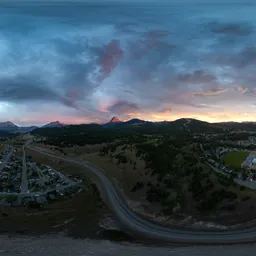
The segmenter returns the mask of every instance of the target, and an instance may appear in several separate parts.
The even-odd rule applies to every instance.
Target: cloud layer
[[[232,5],[214,4],[159,4],[155,3],[113,4],[74,4],[68,3],[55,5],[51,4],[41,5],[35,9],[33,4],[19,4],[9,9],[7,4],[0,8],[0,111],[1,121],[10,120],[20,124],[43,124],[49,121],[59,120],[68,123],[91,122],[105,122],[115,115],[122,119],[128,119],[134,117],[150,120],[171,120],[181,117],[191,117],[209,121],[244,120],[255,120],[256,75],[255,68],[256,62],[255,5],[237,4]]]

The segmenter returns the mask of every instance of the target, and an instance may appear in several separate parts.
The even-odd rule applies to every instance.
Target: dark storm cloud
[[[250,35],[253,31],[253,27],[248,24],[230,23],[226,23],[212,22],[208,24],[208,26],[211,32],[218,34],[222,34],[238,36],[246,36]]]
[[[42,109],[56,102],[60,107],[56,114],[72,113],[70,119],[78,121],[84,119],[94,121],[112,114],[118,114],[121,119],[135,113],[142,118],[154,118],[154,112],[158,117],[171,112],[188,113],[213,111],[213,106],[217,104],[225,110],[229,108],[230,97],[228,92],[237,99],[252,100],[250,93],[256,86],[255,66],[256,62],[256,36],[253,32],[255,25],[255,7],[227,5],[180,5],[168,3],[151,6],[147,4],[139,5],[114,5],[110,8],[106,5],[63,5],[39,8],[26,6],[8,10],[0,8],[0,100],[10,101],[15,108],[17,102],[21,107],[32,102],[39,105],[45,101],[50,104],[42,104]],[[8,108],[3,106],[0,111]]]
[[[215,56],[216,62],[217,64],[222,65],[226,65],[231,66],[240,70],[256,64],[256,47],[254,46],[247,46],[249,47],[244,47],[242,50],[238,51],[227,51],[221,55],[221,54],[216,57]]]
[[[92,89],[100,85],[103,80],[109,77],[111,73],[116,67],[121,59],[123,55],[123,51],[118,40],[111,40],[108,43],[101,46],[89,46],[86,38],[81,36],[76,39],[75,37],[75,42],[71,42],[67,40],[59,40],[55,41],[55,47],[62,57],[63,55],[68,57],[68,59],[63,61],[62,65],[64,72],[64,79],[63,84],[67,86],[77,87],[84,88],[86,95],[90,93]],[[89,77],[99,66],[99,73],[95,74],[91,82]],[[88,59],[83,61],[83,58]]]
[[[160,83],[166,82],[166,76],[169,77],[174,70],[166,69],[166,65],[170,62],[170,60],[176,53],[176,46],[170,43],[166,42],[151,40],[138,40],[130,44],[128,50],[126,54],[127,58],[123,63],[126,72],[128,72],[128,77],[123,77],[124,81],[130,84],[134,84],[134,81],[143,85],[151,86],[152,83],[156,85],[159,84],[153,81],[154,77],[158,79]]]
[[[107,110],[112,113],[117,114],[126,114],[133,111],[137,111],[141,109],[140,108],[138,104],[131,102],[125,101],[119,100],[121,101],[118,101],[109,107],[108,108]]]
[[[256,47],[254,46],[250,46],[252,47],[247,47],[245,48],[235,57],[236,61],[234,64],[241,68],[249,65],[256,64]]]
[[[75,89],[81,93],[79,95],[81,99],[86,93],[86,95],[90,94],[92,90],[100,84],[100,79],[96,77],[94,82],[89,80],[88,75],[92,73],[97,67],[99,64],[97,61],[101,53],[100,49],[95,48],[97,47],[89,46],[86,37],[80,36],[76,36],[73,40],[63,39],[58,39],[53,41],[55,50],[59,55],[62,60],[60,64],[62,70],[62,74],[61,85],[65,91],[66,88],[68,94],[70,90]],[[83,55],[90,60],[83,60]]]
[[[26,103],[38,101],[47,102],[58,102],[66,106],[80,110],[84,110],[75,103],[77,98],[77,94],[76,94],[75,90],[71,91],[65,95],[58,93],[52,89],[48,87],[46,82],[34,75],[29,74],[25,76],[20,76],[9,78],[4,78],[0,79],[0,98],[2,101],[17,102],[22,102]]]
[[[96,47],[96,46],[89,45],[87,38],[84,36],[75,36],[72,40],[68,39],[62,39],[54,40],[54,46],[57,52],[63,59],[60,64],[63,70],[63,75],[64,81],[62,82],[64,86],[71,87],[81,87],[86,88],[88,94],[90,88],[88,87],[92,86],[92,82],[89,81],[88,77],[97,67],[101,67],[100,74],[96,77],[94,77],[93,86],[97,86],[108,76],[118,63],[119,59],[117,60],[115,59],[116,55],[115,55],[118,50],[118,43],[114,41],[114,46],[107,48],[111,43],[104,45]],[[111,63],[108,65],[112,64],[111,69],[106,71],[107,67],[102,67],[105,63],[109,63],[111,58],[114,59],[115,63]]]
[[[195,70],[195,71],[191,73],[187,73],[179,74],[178,76],[178,80],[182,82],[184,82],[196,84],[200,84],[205,83],[212,82],[216,80],[216,77],[214,75],[210,74],[203,70]]]
[[[62,89],[64,92],[64,94],[70,94],[70,92],[75,90],[75,91],[79,92],[78,97],[75,99],[82,99],[90,94],[94,88],[95,88],[100,85],[95,83],[94,84],[89,81],[87,76],[88,74],[89,73],[93,71],[93,66],[84,63],[72,61],[68,62],[61,64],[63,74],[61,80],[61,85]]]
[[[53,90],[47,87],[45,82],[38,77],[32,75],[28,75],[26,76],[20,76],[9,78],[0,78],[0,98],[1,100],[12,101],[32,101],[37,100],[50,101],[57,100],[59,97]]]
[[[147,57],[147,55],[153,53],[151,52],[155,52],[159,53],[159,58],[163,58],[165,53],[166,57],[173,53],[177,46],[161,40],[161,37],[155,37],[151,36],[151,37],[146,36],[143,40],[139,40],[132,43],[129,47],[129,53],[132,59],[139,60],[143,58],[143,57]]]

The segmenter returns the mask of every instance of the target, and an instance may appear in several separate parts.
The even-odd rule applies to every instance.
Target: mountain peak
[[[51,122],[43,126],[42,128],[48,128],[59,127],[63,127],[64,125],[64,124],[58,121],[53,121],[55,122]]]
[[[12,128],[17,127],[16,125],[9,121],[5,121],[7,122],[0,122],[0,127],[10,127],[8,128],[14,127]]]
[[[109,122],[110,123],[118,123],[122,122],[118,117],[114,116]]]

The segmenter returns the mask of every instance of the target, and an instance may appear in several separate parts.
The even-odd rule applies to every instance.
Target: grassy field
[[[0,210],[1,221],[0,230],[0,234],[4,233],[11,234],[19,233],[30,235],[34,234],[39,235],[43,234],[65,232],[65,234],[76,238],[78,237],[83,238],[96,238],[100,237],[101,228],[100,228],[99,224],[105,215],[112,217],[110,212],[102,201],[97,191],[90,186],[86,190],[71,197],[67,198],[48,204],[41,208],[37,209],[29,208],[24,206],[16,207],[2,207]]]
[[[232,168],[240,168],[242,163],[246,159],[249,154],[249,152],[239,151],[235,151],[233,152],[229,152],[222,158],[222,162],[226,165]]]
[[[88,145],[81,147],[77,146],[70,148],[62,148],[68,157],[72,157],[73,159],[82,160],[80,159],[86,160],[98,167],[104,170],[106,176],[111,179],[113,178],[118,181],[123,190],[128,193],[131,189],[141,177],[145,176],[146,169],[144,161],[136,157],[136,151],[128,149],[122,150],[122,146],[118,146],[113,154],[114,155],[123,152],[129,161],[123,165],[123,163],[117,164],[117,160],[113,157],[107,156],[99,156],[99,152],[102,145],[99,144],[95,145]],[[57,165],[53,160],[48,157],[31,150],[27,149],[27,155],[31,155],[37,162],[41,163],[45,163],[59,170],[61,169],[67,172],[71,169],[70,164],[66,163]],[[61,153],[52,147],[48,145],[38,144],[35,146],[46,151],[53,152],[58,155]],[[129,162],[131,160],[136,162],[136,169],[133,168],[134,165]],[[65,166],[69,165],[66,169],[63,169],[64,164]],[[84,172],[84,170],[81,171]]]

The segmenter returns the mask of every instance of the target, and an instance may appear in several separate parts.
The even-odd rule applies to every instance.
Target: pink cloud
[[[101,68],[101,74],[100,80],[102,81],[110,75],[113,70],[118,64],[122,57],[124,52],[123,51],[120,47],[119,42],[118,40],[112,40],[109,44],[105,45],[103,49],[104,50],[102,55],[101,56],[99,61]]]

